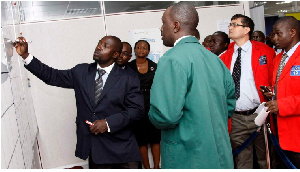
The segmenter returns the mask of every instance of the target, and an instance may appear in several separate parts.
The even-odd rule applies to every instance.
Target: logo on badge
[[[292,66],[290,76],[300,76],[300,65],[294,65],[296,66]]]
[[[260,65],[264,65],[267,64],[267,59],[266,55],[261,56],[259,57],[259,61]]]

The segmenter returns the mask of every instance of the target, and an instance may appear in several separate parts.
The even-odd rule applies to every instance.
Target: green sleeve
[[[150,96],[150,105],[149,118],[153,125],[160,129],[168,129],[175,128],[179,122],[183,114],[182,110],[185,102],[185,97],[187,90],[187,75],[182,66],[178,62],[172,59],[167,56],[163,56],[159,61],[158,66],[151,89]]]
[[[228,78],[227,81],[227,85],[226,83],[227,89],[226,87],[227,95],[227,104],[228,116],[231,117],[232,117],[235,109],[236,104],[235,91],[235,85],[231,75],[230,72],[226,72],[230,74],[226,77]]]

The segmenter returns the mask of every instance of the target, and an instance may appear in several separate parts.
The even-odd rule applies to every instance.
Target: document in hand
[[[264,124],[267,117],[269,113],[270,112],[267,112],[268,107],[265,107],[265,103],[267,102],[263,102],[263,104],[262,102],[256,110],[255,113],[258,113],[258,115],[255,119],[254,121],[256,125],[261,126]]]

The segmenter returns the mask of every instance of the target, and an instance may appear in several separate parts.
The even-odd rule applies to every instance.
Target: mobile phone
[[[270,90],[265,86],[261,86],[259,87],[265,91],[263,92],[271,92],[271,90]]]

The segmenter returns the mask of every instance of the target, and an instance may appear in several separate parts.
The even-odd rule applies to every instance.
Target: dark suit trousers
[[[89,156],[89,169],[142,169],[142,166],[140,161],[134,162],[123,163],[115,164],[96,164],[93,162],[91,154]]]

